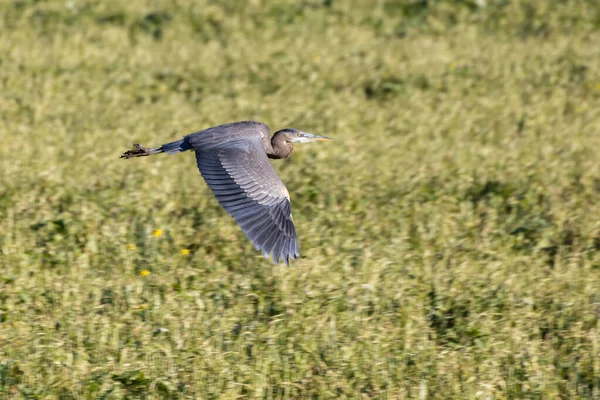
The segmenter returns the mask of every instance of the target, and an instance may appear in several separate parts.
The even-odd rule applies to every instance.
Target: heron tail
[[[191,149],[191,147],[188,142],[184,139],[178,141],[172,142],[165,144],[158,148],[147,148],[137,143],[133,145],[134,149],[132,150],[128,150],[119,157],[121,158],[127,159],[131,158],[136,157],[148,156],[161,153],[174,154]]]
[[[188,141],[185,138],[177,141],[164,144],[158,149],[151,149],[157,152],[152,154],[165,152],[168,154],[174,154],[185,151],[189,150],[192,148]]]

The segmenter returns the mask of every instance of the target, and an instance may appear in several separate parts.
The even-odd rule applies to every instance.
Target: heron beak
[[[291,139],[291,142],[300,143],[306,143],[321,140],[333,140],[335,139],[324,136],[309,133],[305,132],[299,132],[299,136],[295,137]]]

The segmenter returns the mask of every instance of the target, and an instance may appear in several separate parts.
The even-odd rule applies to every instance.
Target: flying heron
[[[288,266],[290,258],[294,260],[300,255],[291,210],[289,193],[268,159],[285,159],[293,152],[292,143],[300,143],[333,139],[290,128],[279,130],[270,138],[270,128],[265,124],[254,121],[242,121],[212,127],[187,135],[183,139],[163,145],[157,148],[148,148],[134,143],[134,150],[125,151],[120,157],[126,159],[163,153],[172,154],[190,150],[195,152],[198,169],[220,204],[236,221],[257,250],[261,250],[266,259],[271,253],[276,264],[282,259]]]

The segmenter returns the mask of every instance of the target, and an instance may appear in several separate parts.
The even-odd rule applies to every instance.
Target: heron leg
[[[133,150],[129,150],[124,153],[119,158],[130,159],[128,158],[147,156],[154,154],[155,154],[154,149],[147,148],[137,143],[133,145],[134,149]]]

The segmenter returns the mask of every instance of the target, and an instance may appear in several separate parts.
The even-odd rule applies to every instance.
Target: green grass
[[[593,0],[485,1],[160,1],[5,1],[0,8],[0,398],[56,399],[313,398],[563,399],[600,397],[600,69],[600,9]],[[122,161],[117,157],[133,143],[159,145],[205,127],[243,119],[258,119],[275,128],[292,127],[337,138],[335,142],[298,146],[290,159],[272,162],[290,192],[303,258],[289,267],[275,266],[256,252],[230,217],[220,208],[196,170],[192,153]]]

